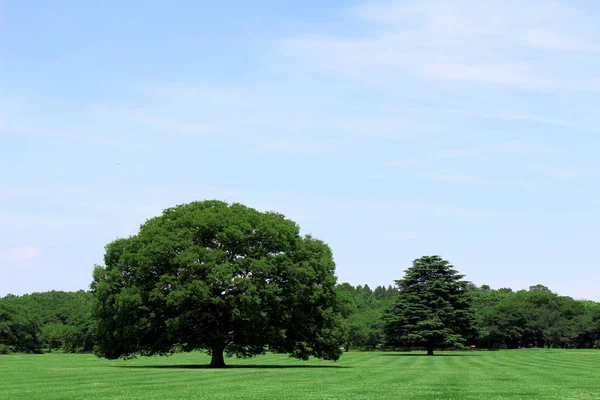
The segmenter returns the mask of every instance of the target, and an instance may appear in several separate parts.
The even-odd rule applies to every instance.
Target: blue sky
[[[419,1],[357,2],[339,1],[105,2],[0,0],[0,294],[88,288],[94,264],[101,263],[105,243],[135,233],[142,222],[174,204],[214,198],[280,212],[332,247],[340,281],[374,286],[394,284],[415,257],[439,253],[476,284],[519,289],[540,283],[565,296],[600,300],[597,246],[599,236],[600,150],[600,30],[597,25],[600,9],[595,1]]]

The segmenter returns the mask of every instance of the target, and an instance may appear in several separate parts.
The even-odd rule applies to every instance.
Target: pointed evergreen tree
[[[413,261],[413,266],[407,270],[403,279],[396,281],[399,291],[393,306],[388,309],[384,315],[384,327],[387,344],[393,346],[408,346],[425,347],[428,355],[433,355],[434,348],[439,348],[459,346],[465,343],[473,331],[470,304],[470,297],[467,292],[468,282],[461,280],[464,276],[458,273],[449,262],[438,256],[426,256]]]

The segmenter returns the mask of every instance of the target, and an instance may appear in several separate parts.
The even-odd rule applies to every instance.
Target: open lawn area
[[[210,358],[201,353],[179,354],[170,357],[156,357],[109,361],[90,355],[77,355],[56,353],[39,355],[0,355],[0,399],[315,399],[600,399],[600,350],[527,350],[491,352],[439,352],[437,356],[427,357],[419,353],[355,352],[345,353],[337,363],[317,360],[303,362],[280,355],[266,355],[247,360],[226,359],[230,368],[215,370],[204,368]]]

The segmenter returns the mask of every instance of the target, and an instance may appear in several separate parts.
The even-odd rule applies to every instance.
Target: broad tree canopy
[[[335,289],[335,266],[330,248],[323,242],[308,236],[300,237],[298,225],[280,214],[272,212],[263,213],[240,204],[229,204],[218,201],[203,201],[181,205],[165,210],[161,216],[146,221],[135,236],[116,240],[106,246],[105,265],[96,267],[91,288],[97,299],[94,314],[98,341],[96,354],[110,359],[135,354],[166,354],[178,349],[185,351],[205,349],[212,355],[212,367],[224,366],[223,352],[245,358],[268,351],[284,353],[303,360],[312,356],[335,361],[340,355],[339,307]]]
[[[405,347],[414,346],[427,348],[428,355],[433,355],[434,348],[463,345],[473,332],[470,304],[471,298],[467,291],[468,284],[449,262],[438,256],[426,256],[413,261],[413,266],[407,270],[403,279],[395,281],[400,291],[393,306],[384,315],[385,332],[388,345]]]

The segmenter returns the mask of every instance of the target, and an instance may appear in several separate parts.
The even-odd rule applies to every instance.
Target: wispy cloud
[[[514,0],[499,2],[484,2],[472,0],[459,0],[450,2],[431,0],[374,3],[355,8],[358,17],[375,25],[372,34],[357,38],[331,37],[298,37],[281,42],[281,50],[310,67],[360,80],[380,79],[389,82],[397,81],[403,73],[436,80],[451,80],[493,85],[545,90],[565,89],[596,90],[600,88],[596,71],[573,75],[571,71],[579,69],[581,59],[572,56],[566,60],[564,52],[578,53],[580,57],[586,57],[587,53],[596,53],[599,46],[597,38],[587,37],[581,25],[593,26],[593,22],[587,19],[575,10],[559,2],[533,0],[526,3]],[[545,51],[544,58],[538,57],[537,51]]]
[[[31,95],[25,90],[6,90],[0,85],[0,109],[0,135],[6,135],[23,138],[24,137],[47,140],[49,139],[72,144],[126,148],[139,147],[139,141],[132,143],[125,135],[112,133],[113,129],[106,129],[106,116],[95,114],[88,108],[80,103],[67,106],[42,95]]]
[[[117,192],[109,192],[105,188],[86,185],[58,185],[22,186],[0,185],[0,200],[6,200],[18,203],[24,199],[34,200],[50,207],[57,207],[54,215],[39,215],[23,214],[16,212],[0,212],[0,225],[10,225],[27,226],[37,224],[44,226],[64,226],[92,224],[97,223],[102,214],[120,219],[150,217],[158,214],[169,205],[164,203],[164,193],[168,191],[150,187],[118,186],[113,189]],[[63,209],[68,209],[69,213],[64,216]]]
[[[454,207],[443,208],[445,207],[432,207],[424,210],[428,216],[443,218],[487,218],[498,219],[514,217],[514,213],[510,211],[500,210],[478,209],[470,208]]]
[[[448,109],[440,108],[437,111],[469,118],[480,118],[519,122],[528,122],[546,125],[569,128],[573,128],[598,131],[598,126],[594,123],[587,123],[580,121],[576,121],[533,114],[521,113],[513,113],[507,112],[503,113],[493,112],[486,112],[482,111],[476,112],[469,110]]]
[[[231,109],[255,109],[264,101],[264,96],[259,87],[254,86],[225,83],[216,84],[198,84],[197,82],[175,83],[168,81],[162,81],[144,85],[138,88],[141,93],[148,99],[159,99],[159,103],[168,108],[198,108],[199,105],[204,106],[211,105]]]
[[[529,30],[524,33],[523,40],[524,42],[533,47],[549,50],[575,52],[598,52],[600,48],[597,44],[585,40],[576,36],[571,36],[567,34],[560,34],[552,31],[536,30]]]
[[[219,129],[213,125],[183,121],[159,115],[161,110],[120,108],[110,108],[94,106],[92,109],[95,113],[101,116],[111,118],[119,121],[133,124],[152,129],[174,134],[197,135],[201,135],[218,131]]]
[[[22,247],[11,248],[0,252],[0,260],[7,262],[25,262],[38,257],[41,253],[41,249],[31,246],[26,246]]]
[[[406,159],[404,160],[392,160],[384,162],[383,164],[385,167],[394,168],[419,168],[423,166],[424,165],[423,160],[418,160]]]
[[[497,153],[531,152],[547,151],[549,147],[540,145],[534,145],[522,143],[506,143],[502,144],[487,146],[478,146],[466,148],[450,149],[441,150],[437,152],[437,156],[444,158],[456,158],[477,157]]]
[[[125,215],[129,217],[149,217],[160,214],[167,205],[153,204],[124,204],[110,203],[87,200],[81,201],[61,200],[60,205],[83,209],[95,213],[120,216]]]
[[[590,166],[588,167],[569,167],[548,169],[544,171],[545,174],[556,180],[562,181],[566,181],[578,179],[600,178],[600,168],[596,166]]]
[[[406,232],[404,233],[398,233],[391,235],[393,239],[404,240],[414,240],[418,238],[418,235],[415,233]]]
[[[30,229],[35,228],[54,229],[59,227],[72,226],[90,226],[98,222],[97,220],[85,217],[65,216],[33,215],[29,214],[17,213],[0,212],[0,227],[13,227],[26,228]]]
[[[515,185],[515,182],[506,181],[490,179],[483,178],[475,176],[455,175],[448,174],[442,173],[434,173],[430,172],[422,175],[427,179],[443,182],[456,183],[470,184],[491,185]]]
[[[338,151],[345,145],[342,141],[334,139],[310,138],[305,137],[301,138],[291,138],[279,137],[277,138],[264,138],[258,140],[259,144],[254,147],[254,151],[261,152],[287,153],[292,154],[316,154],[333,153]]]

